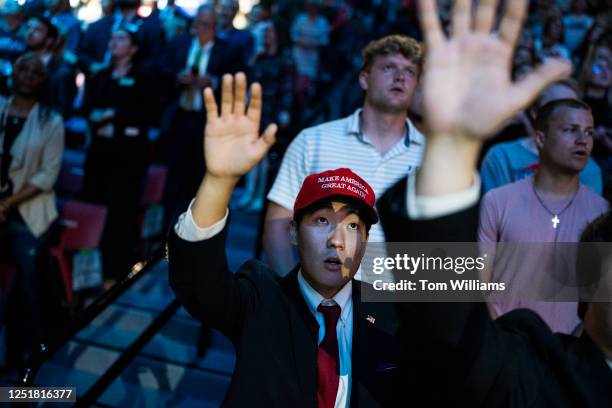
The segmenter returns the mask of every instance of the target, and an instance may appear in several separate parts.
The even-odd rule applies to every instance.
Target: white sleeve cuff
[[[195,223],[191,209],[194,200],[192,200],[186,212],[182,213],[179,217],[177,222],[174,227],[177,235],[182,239],[186,241],[193,242],[209,239],[220,233],[226,225],[229,212],[226,208],[225,216],[219,221],[210,227],[202,228]]]
[[[430,219],[444,216],[464,210],[476,204],[479,199],[481,188],[481,182],[478,173],[474,173],[474,180],[472,186],[463,191],[434,197],[421,196],[417,196],[415,188],[416,182],[416,173],[408,175],[407,196],[407,210],[409,218],[416,220]]]

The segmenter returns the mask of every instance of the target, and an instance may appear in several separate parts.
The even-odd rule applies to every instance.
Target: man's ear
[[[539,130],[536,130],[534,134],[534,141],[537,148],[540,152],[542,150],[546,139],[546,137],[545,133]]]
[[[363,91],[367,91],[368,87],[368,83],[367,82],[369,74],[369,73],[365,71],[361,71],[359,74],[359,82],[360,86]]]
[[[295,221],[291,219],[290,224],[290,230],[289,232],[291,245],[292,244],[296,246],[297,246],[297,225]]]

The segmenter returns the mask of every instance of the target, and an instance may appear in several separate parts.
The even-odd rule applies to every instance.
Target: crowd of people
[[[411,38],[389,35],[366,46],[359,78],[365,105],[352,116],[304,130],[290,145],[269,198],[280,201],[267,215],[278,226],[274,240],[297,246],[297,259],[277,268],[253,259],[232,273],[224,254],[232,193],[241,177],[260,163],[276,141],[277,124],[261,128],[262,87],[254,83],[247,103],[247,79],[243,73],[223,76],[221,97],[206,88],[204,96],[208,119],[204,134],[206,171],[195,197],[170,231],[168,246],[170,283],[177,297],[192,316],[224,333],[235,345],[237,358],[233,376],[222,406],[315,406],[320,407],[381,406],[604,407],[612,396],[612,263],[610,245],[612,226],[609,204],[597,191],[580,183],[580,175],[589,161],[597,127],[594,109],[579,98],[565,80],[573,71],[572,62],[562,54],[549,57],[519,79],[512,78],[511,64],[528,2],[509,1],[496,23],[496,0],[457,0],[449,18],[451,30],[444,29],[434,0],[420,0],[420,20],[424,33],[425,50]],[[575,283],[590,287],[564,302],[519,302],[507,296],[498,303],[479,291],[470,301],[450,302],[435,292],[417,301],[377,302],[376,287],[358,279],[367,245],[382,239],[389,243],[434,242],[435,253],[446,252],[445,242],[509,242],[562,244],[582,241],[574,260]],[[539,154],[533,174],[487,192],[481,200],[481,180],[478,174],[479,156],[485,141],[509,124],[536,99],[532,138]],[[531,258],[527,252],[502,251],[499,245],[490,266],[459,271],[463,279],[501,282],[520,294],[533,286],[541,290],[538,300],[551,300],[541,278],[564,266],[544,251]],[[424,141],[405,114],[418,82],[421,86]],[[393,158],[402,154],[403,174],[393,176]],[[401,246],[387,245],[389,257],[402,255]],[[479,255],[481,247],[464,249],[460,256]],[[269,260],[273,260],[280,245],[270,241]],[[396,178],[389,186],[381,185],[386,178]],[[407,278],[397,270],[395,279]],[[380,234],[373,228],[380,222]]]
[[[304,214],[297,205],[306,176],[338,168],[350,168],[377,197],[407,176],[414,184],[414,175],[422,166],[429,135],[427,107],[432,101],[423,78],[426,53],[416,0],[263,0],[250,11],[244,30],[232,25],[240,8],[237,0],[206,1],[191,15],[172,2],[143,16],[140,0],[117,0],[104,3],[102,18],[88,25],[77,19],[68,0],[31,1],[22,5],[6,0],[0,10],[0,259],[18,265],[17,278],[0,314],[0,328],[6,325],[12,366],[19,366],[39,341],[47,338],[42,300],[47,252],[60,230],[54,185],[61,170],[66,124],[76,116],[87,121],[83,187],[76,197],[108,208],[100,250],[107,288],[125,276],[137,259],[139,204],[148,167],[153,162],[164,164],[168,171],[163,200],[165,227],[172,228],[203,186],[202,180],[209,166],[209,146],[202,136],[210,121],[209,99],[221,99],[226,74],[245,73],[249,83],[258,81],[262,108],[255,133],[275,128],[278,150],[262,157],[244,177],[244,190],[235,207],[264,216],[261,238],[264,259],[277,274],[290,277],[299,258],[303,263],[311,254],[292,245],[303,231],[296,228]],[[533,103],[495,127],[477,159],[484,195],[477,237],[482,242],[577,242],[586,226],[608,210],[612,184],[612,6],[608,0],[533,0],[510,61],[512,79],[518,81],[539,74],[537,66],[563,57],[572,66],[569,77],[552,82],[538,93]],[[571,334],[580,326],[575,303],[505,303],[488,308],[493,318],[523,306],[536,311],[553,330]],[[493,282],[511,278],[529,283],[532,276],[515,276],[516,265],[530,260],[498,253],[487,278]],[[337,111],[348,116],[303,129],[315,107],[331,103],[342,105]],[[437,0],[442,31],[454,35],[458,24],[452,11],[454,1]],[[370,242],[384,242],[387,232],[376,222],[367,225]],[[352,94],[330,97],[335,86],[348,79]],[[455,92],[442,76],[438,85],[450,94]],[[333,269],[342,263],[333,257],[326,265]],[[499,9],[510,8],[511,1],[499,1]],[[323,328],[323,314],[313,312]],[[452,167],[442,164],[440,173]]]

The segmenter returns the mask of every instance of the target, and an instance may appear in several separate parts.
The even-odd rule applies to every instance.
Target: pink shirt
[[[553,229],[552,216],[538,199],[534,191],[534,177],[524,179],[492,190],[485,195],[481,205],[479,231],[479,242],[532,242],[536,243],[578,242],[581,234],[587,225],[609,209],[607,201],[581,184],[577,193],[567,208],[570,198],[557,199],[538,193],[545,206],[554,214],[558,214],[559,224]],[[521,245],[496,254],[492,277],[493,282],[505,282],[510,288],[533,288],[549,269],[559,274],[557,267],[560,261],[552,256],[546,257],[544,245],[530,247]],[[492,303],[499,315],[518,308],[529,308],[537,312],[549,325],[553,331],[571,333],[579,322],[576,302],[539,302],[520,298],[520,290],[518,299]],[[555,291],[560,288],[551,287],[551,280],[544,279],[547,290]],[[573,265],[572,259],[564,259],[564,264]]]

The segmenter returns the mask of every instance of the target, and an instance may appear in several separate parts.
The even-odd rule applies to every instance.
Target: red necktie
[[[318,400],[318,408],[333,408],[335,404],[339,382],[339,352],[336,327],[341,312],[341,308],[338,305],[328,306],[319,305],[317,310],[323,314],[325,326],[325,334],[323,339],[319,346],[317,354],[318,384],[317,398]]]

